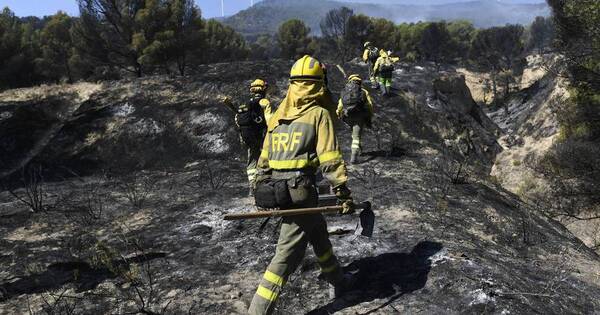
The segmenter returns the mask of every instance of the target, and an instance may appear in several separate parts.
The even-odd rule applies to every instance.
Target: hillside
[[[233,115],[215,101],[225,93],[241,101],[244,88],[257,74],[272,82],[275,101],[284,95],[290,62],[274,61],[267,63],[242,62],[206,66],[202,75],[181,79],[153,77],[92,85],[56,86],[8,91],[0,94],[0,133],[4,179],[10,178],[16,194],[21,194],[18,165],[34,162],[43,165],[47,177],[42,192],[48,211],[33,214],[6,191],[0,192],[0,314],[50,313],[243,314],[274,249],[279,221],[273,219],[261,229],[261,221],[222,222],[221,215],[253,209],[252,202],[247,196],[243,158],[233,126]],[[388,313],[464,314],[481,313],[508,314],[588,314],[600,311],[600,258],[561,225],[522,203],[517,197],[486,178],[501,148],[496,140],[502,131],[475,104],[462,76],[449,69],[439,73],[430,68],[405,65],[395,73],[394,97],[383,99],[376,94],[376,128],[366,133],[366,162],[350,167],[351,186],[357,199],[373,201],[377,218],[374,237],[369,238],[352,234],[358,216],[327,216],[334,247],[345,267],[358,273],[360,280],[356,290],[336,302],[328,302],[326,284],[319,281],[316,259],[310,251],[299,270],[290,278],[277,309],[277,314]],[[349,129],[341,124],[337,127],[346,158],[350,152]],[[344,81],[337,71],[331,73],[332,92],[339,93]],[[346,71],[366,74],[363,65],[347,64]]]
[[[293,18],[298,18],[306,22],[317,35],[320,31],[319,23],[329,10],[345,6],[351,8],[357,14],[361,13],[369,16],[389,19],[397,23],[408,22],[467,19],[471,21],[478,27],[502,26],[508,23],[530,24],[536,16],[547,16],[550,12],[546,4],[519,4],[491,1],[481,1],[459,2],[450,4],[428,5],[412,5],[365,3],[349,3],[345,2],[309,0],[305,1],[279,0],[265,0],[252,7],[224,20],[225,23],[231,26],[246,36],[251,36],[263,33],[274,33],[283,21]]]

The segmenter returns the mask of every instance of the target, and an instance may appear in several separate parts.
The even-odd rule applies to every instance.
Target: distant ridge
[[[274,33],[283,21],[293,18],[299,18],[309,25],[315,34],[319,34],[319,23],[329,10],[345,6],[353,9],[356,13],[360,13],[375,17],[386,18],[397,23],[408,22],[467,19],[471,21],[476,27],[484,27],[499,26],[507,24],[530,24],[536,16],[548,16],[551,12],[546,3],[532,4],[511,3],[503,1],[491,0],[483,0],[431,5],[418,5],[347,2],[324,0],[265,0],[252,7],[228,18],[224,19],[225,23],[231,26],[246,36],[253,36],[264,33]]]

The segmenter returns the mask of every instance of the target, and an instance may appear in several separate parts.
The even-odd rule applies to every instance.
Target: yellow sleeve
[[[258,174],[260,175],[264,175],[270,173],[269,160],[270,137],[271,134],[267,132],[267,133],[263,142],[263,146],[261,152],[261,154],[258,160],[257,165]]]
[[[369,92],[365,89],[362,90],[365,92],[365,93],[367,101],[367,106],[369,113],[371,117],[374,115],[374,107],[372,99]]]
[[[266,121],[269,121],[273,113],[272,114],[272,109],[271,104],[269,100],[264,98],[259,101],[259,105],[260,105],[263,111],[264,116]]]
[[[379,57],[376,62],[373,68],[374,73],[378,73],[378,71],[383,59],[380,57]]]
[[[338,104],[337,108],[336,113],[338,117],[339,118],[340,118],[343,111],[343,106],[344,106],[341,97],[338,102]]]
[[[363,61],[367,62],[368,60],[368,49],[365,49],[363,53],[362,60],[363,58]]]
[[[333,122],[329,112],[324,110],[320,116],[319,120],[317,123],[317,135],[316,152],[318,157],[320,168],[325,178],[330,182],[331,186],[335,188],[346,183],[348,179],[345,165],[341,151],[340,151]]]
[[[391,57],[392,62],[396,63],[397,62],[401,59],[398,57]]]

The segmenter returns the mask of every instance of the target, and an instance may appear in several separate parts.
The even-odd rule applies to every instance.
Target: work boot
[[[330,284],[329,289],[329,296],[331,300],[337,299],[341,297],[348,292],[352,291],[357,281],[357,277],[350,273],[345,273],[342,278],[338,283],[334,284]]]
[[[379,84],[377,80],[375,79],[371,79],[371,86],[373,89],[377,89],[379,88]]]

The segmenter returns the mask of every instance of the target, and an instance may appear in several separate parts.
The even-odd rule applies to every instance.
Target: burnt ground
[[[244,313],[274,251],[279,220],[261,221],[223,222],[223,214],[252,210],[252,200],[247,197],[243,160],[234,140],[224,140],[226,151],[213,139],[235,139],[228,130],[184,132],[211,148],[198,156],[182,151],[165,156],[175,161],[120,173],[102,168],[123,151],[109,151],[112,137],[140,137],[129,128],[145,118],[144,126],[153,126],[152,121],[170,122],[167,118],[188,117],[190,121],[205,114],[218,120],[232,119],[227,112],[211,110],[211,98],[191,104],[184,100],[199,86],[211,89],[211,75],[233,66],[224,64],[206,72],[206,76],[174,88],[176,81],[120,82],[90,96],[96,108],[121,108],[98,116],[87,110],[80,120],[82,130],[96,125],[99,139],[84,146],[75,145],[75,120],[67,119],[64,128],[30,159],[74,169],[81,156],[97,158],[90,175],[55,176],[43,185],[45,211],[31,213],[7,191],[0,192],[0,313],[81,314],[221,314]],[[343,265],[360,277],[356,289],[338,301],[328,301],[327,285],[320,279],[316,259],[309,249],[301,268],[288,281],[277,308],[277,314],[385,314],[396,313],[459,314],[485,313],[496,314],[592,314],[600,311],[600,259],[560,224],[527,206],[486,176],[498,147],[488,121],[472,108],[457,76],[447,73],[449,79],[434,83],[436,76],[426,69],[397,74],[396,96],[386,100],[378,97],[378,127],[366,133],[365,163],[349,167],[352,189],[357,200],[372,200],[376,216],[375,234],[370,238],[352,234],[359,216],[327,216],[335,251]],[[457,135],[455,123],[460,122],[473,134],[469,156],[461,155],[453,144]],[[130,155],[151,151],[160,131],[144,133],[150,141],[131,148]],[[340,125],[340,137],[346,156],[350,143],[348,128]],[[140,100],[151,99],[164,106],[158,114],[150,109]],[[103,128],[115,119],[121,122],[120,129]],[[333,91],[339,90],[341,80],[333,76]],[[22,197],[24,192],[14,179],[14,191]],[[61,158],[65,151],[74,153],[69,160]],[[153,88],[140,93],[140,87],[149,84]],[[364,71],[355,65],[346,66],[353,71]],[[119,95],[115,89],[129,90]],[[183,101],[171,106],[173,99]],[[159,153],[164,147],[154,146]]]

